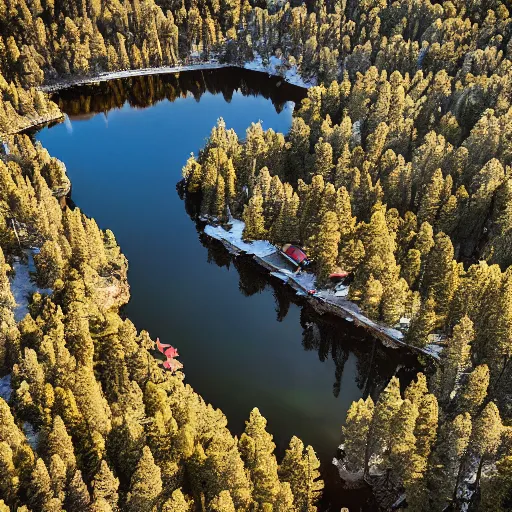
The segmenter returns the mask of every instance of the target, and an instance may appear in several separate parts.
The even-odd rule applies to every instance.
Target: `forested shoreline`
[[[404,313],[412,318],[406,341],[424,347],[431,332],[441,329],[448,337],[437,372],[428,379],[421,374],[402,396],[397,378],[392,380],[375,405],[370,398],[353,404],[343,429],[344,471],[371,479],[390,471],[411,510],[509,510],[512,490],[510,428],[512,309],[511,244],[512,22],[506,1],[369,0],[280,4],[230,0],[130,0],[38,1],[0,0],[0,133],[7,134],[29,125],[30,120],[58,114],[57,106],[37,88],[47,80],[116,70],[175,65],[193,55],[233,63],[276,55],[284,68],[296,67],[303,76],[315,76],[318,81],[296,112],[289,135],[252,125],[243,143],[220,121],[204,148],[183,169],[189,194],[200,193],[202,214],[225,223],[228,209],[246,222],[245,238],[304,244],[314,260],[320,285],[337,266],[355,273],[349,296],[371,317],[392,324]],[[165,372],[151,354],[153,339],[119,316],[119,308],[127,299],[126,262],[111,231],[103,232],[77,208],[61,207],[56,197],[66,184],[65,167],[26,136],[7,137],[11,151],[0,162],[0,272],[1,364],[13,376],[10,402],[0,401],[0,496],[4,510],[312,510],[322,488],[314,451],[294,438],[279,465],[264,418],[254,409],[240,441],[229,433],[224,415],[205,404],[178,375]],[[13,262],[32,246],[39,250],[35,257],[38,285],[54,290],[50,296],[33,295],[28,316],[16,323],[9,278]],[[39,432],[39,444],[34,450],[20,427],[27,422]]]

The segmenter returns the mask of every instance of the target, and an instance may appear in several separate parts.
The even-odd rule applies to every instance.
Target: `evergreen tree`
[[[332,179],[333,162],[333,150],[331,145],[327,142],[326,143],[321,137],[315,145],[315,154],[314,175],[319,175],[323,176],[324,180],[329,181]]]
[[[293,494],[295,510],[313,511],[315,502],[318,500],[320,493],[323,488],[323,481],[319,480],[320,474],[318,470],[319,464],[318,460],[312,448],[308,446],[305,451],[302,442],[294,436],[292,438],[279,468],[279,476],[281,481],[289,483]]]
[[[244,239],[251,239],[255,240],[260,239],[264,239],[266,235],[264,214],[263,213],[263,198],[260,194],[256,194],[249,199],[249,204],[244,209],[243,219],[245,223],[245,226],[243,234]]]
[[[412,381],[406,389],[404,394],[404,398],[408,399],[412,403],[416,405],[419,411],[421,411],[420,407],[422,402],[424,398],[428,393],[428,389],[427,382],[426,378],[424,374],[420,372],[416,376],[416,381]]]
[[[426,263],[424,275],[422,281],[422,290],[433,295],[436,301],[436,314],[443,316],[448,313],[453,295],[457,286],[456,275],[458,271],[453,265],[454,250],[450,238],[443,233],[438,233],[435,238],[435,245],[429,253]]]
[[[127,498],[127,510],[134,511],[152,511],[156,504],[162,490],[161,472],[159,467],[155,464],[153,456],[149,447],[145,446],[142,451],[142,455],[136,467],[130,482],[130,489]]]
[[[280,490],[275,502],[274,509],[277,512],[291,512],[295,510],[294,508],[293,501],[294,499],[289,482],[282,482],[280,485]]]
[[[327,211],[323,216],[318,228],[318,232],[314,238],[310,240],[311,250],[311,254],[315,261],[317,279],[319,283],[323,283],[327,282],[329,275],[335,269],[338,258],[338,249],[340,237],[337,214],[331,211]]]
[[[38,458],[35,465],[32,475],[31,483],[28,492],[28,500],[29,504],[33,510],[40,510],[44,508],[52,498],[51,483],[47,468],[42,459]]]
[[[279,481],[277,473],[277,464],[274,453],[275,445],[272,440],[272,436],[265,431],[266,421],[260,413],[258,409],[254,408],[251,412],[249,420],[246,423],[246,428],[240,439],[239,445],[243,460],[250,473],[252,482],[254,486],[253,499],[263,507],[265,503],[272,506],[279,492]]]
[[[423,398],[418,408],[419,412],[414,432],[416,439],[416,454],[420,457],[426,460],[429,458],[431,452],[437,436],[438,422],[439,412],[437,398],[432,394],[426,394]]]
[[[490,379],[488,366],[484,364],[476,367],[469,375],[461,394],[459,403],[461,410],[470,412],[473,415],[477,413],[478,409],[483,403],[486,398]]]
[[[479,461],[475,485],[478,487],[480,480],[483,464],[491,457],[496,454],[501,442],[502,424],[499,412],[497,407],[493,402],[489,402],[478,417],[474,421],[470,443],[472,451]]]
[[[76,470],[67,487],[65,505],[68,510],[87,510],[90,503],[90,498],[88,490],[82,478],[82,473],[78,470]]]
[[[187,512],[191,509],[191,505],[187,502],[183,493],[180,488],[173,491],[171,496],[164,504],[162,508],[162,512]]]
[[[442,360],[443,364],[442,369],[441,397],[445,400],[451,397],[451,393],[457,390],[459,386],[461,375],[466,372],[470,364],[470,360],[471,344],[474,338],[474,333],[473,322],[465,315],[454,328],[451,338],[448,341],[448,345],[442,353]]]
[[[394,376],[381,394],[376,404],[370,429],[369,437],[365,457],[365,475],[368,471],[369,458],[372,454],[381,455],[391,446],[393,432],[391,428],[392,421],[399,410],[403,401],[400,394],[400,388],[398,379]]]
[[[57,455],[66,465],[68,473],[70,476],[76,467],[76,461],[72,439],[68,434],[64,423],[60,416],[56,415],[53,420],[53,427],[44,441],[44,447],[50,456]]]
[[[375,279],[371,273],[367,283],[361,301],[361,307],[368,316],[370,318],[378,320],[380,317],[380,309],[383,293],[383,288],[381,282]]]
[[[434,300],[431,296],[426,300],[422,301],[421,307],[416,315],[412,320],[408,332],[407,330],[406,338],[407,342],[415,346],[422,348],[428,344],[429,340],[429,335],[433,330],[436,323],[435,304]]]
[[[366,400],[361,399],[357,402],[353,402],[347,413],[345,424],[342,428],[342,432],[344,441],[345,463],[348,470],[355,472],[364,469],[365,461],[366,446],[369,432],[374,410],[374,405],[372,400],[369,396]]]
[[[209,508],[212,512],[235,512],[235,508],[231,496],[228,490],[223,491],[211,501]]]
[[[390,433],[391,437],[389,449],[389,462],[395,474],[399,475],[402,479],[406,480],[410,478],[411,466],[415,452],[416,439],[414,432],[417,418],[419,413],[417,407],[406,399],[401,402],[400,407],[391,420],[390,426],[391,428]]]
[[[94,500],[105,500],[110,506],[112,510],[116,510],[118,501],[118,496],[119,480],[114,475],[110,469],[106,461],[102,460],[98,471],[94,477],[92,483],[92,495]]]

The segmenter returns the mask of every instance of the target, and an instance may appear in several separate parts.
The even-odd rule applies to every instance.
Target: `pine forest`
[[[336,464],[345,483],[363,482],[390,498],[380,503],[381,510],[498,512],[512,510],[512,6],[508,0],[317,0],[308,2],[269,0],[0,0],[0,227],[0,367],[10,381],[10,396],[0,400],[0,512],[117,511],[141,512],[234,511],[315,512],[324,487],[315,450],[294,436],[283,454],[278,453],[265,417],[254,407],[239,437],[227,428],[227,417],[192,390],[172,352],[165,368],[154,353],[165,351],[156,335],[139,329],[120,310],[129,300],[128,263],[111,230],[103,230],[67,198],[72,187],[64,166],[25,130],[64,117],[50,90],[110,73],[212,63],[236,67],[259,58],[265,65],[278,60],[281,74],[294,70],[309,87],[305,99],[295,105],[290,131],[283,134],[253,122],[242,139],[220,118],[203,146],[190,156],[182,169],[184,195],[195,204],[197,218],[217,226],[244,221],[243,240],[300,245],[311,259],[318,289],[329,288],[329,275],[340,270],[351,274],[348,299],[371,321],[394,328],[403,318],[411,319],[402,344],[418,353],[423,369],[408,386],[393,377],[376,400],[369,397],[353,402],[340,429],[341,454]],[[20,265],[32,252],[36,287],[22,318],[15,318],[16,303],[11,286]],[[150,96],[161,100],[169,91],[148,87],[134,92],[140,105]],[[443,340],[438,358],[427,356],[435,336]],[[88,111],[103,111],[107,106],[99,102]],[[116,91],[118,107],[128,98]]]

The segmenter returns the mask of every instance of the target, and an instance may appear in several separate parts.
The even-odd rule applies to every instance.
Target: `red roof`
[[[348,276],[349,274],[349,272],[343,271],[341,272],[333,273],[328,276],[332,279],[339,278],[344,278]]]
[[[285,254],[291,258],[298,263],[302,263],[307,257],[305,253],[303,251],[298,248],[294,246],[291,246],[286,249]]]

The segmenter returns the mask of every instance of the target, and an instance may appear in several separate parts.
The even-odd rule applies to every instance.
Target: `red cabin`
[[[303,250],[296,246],[289,244],[287,244],[282,247],[282,254],[288,258],[291,262],[303,268],[307,267],[310,263],[306,255]]]
[[[349,272],[345,271],[339,271],[341,272],[337,272],[330,274],[329,278],[332,280],[340,280],[345,278],[349,276]]]

